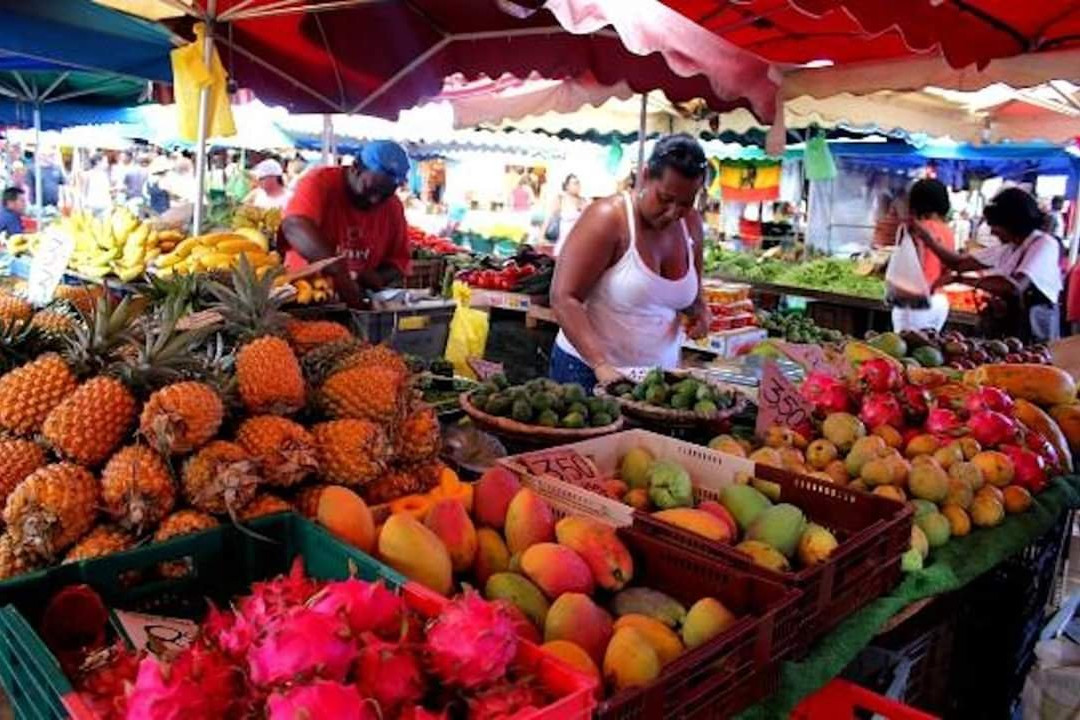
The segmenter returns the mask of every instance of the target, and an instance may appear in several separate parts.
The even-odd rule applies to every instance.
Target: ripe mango
[[[729,535],[728,528],[724,522],[708,512],[692,508],[675,508],[654,513],[653,517],[714,541],[725,542]]]
[[[727,537],[722,539],[721,542],[730,543],[738,536],[738,525],[734,517],[724,506],[717,502],[712,500],[707,500],[698,504],[697,509],[713,515],[722,521],[727,529]]]
[[[925,535],[931,548],[939,547],[947,543],[951,535],[951,526],[947,518],[939,512],[930,512],[916,518],[915,522]]]
[[[550,605],[548,601],[540,589],[526,578],[516,573],[503,572],[494,574],[489,577],[484,587],[484,598],[490,600],[505,600],[519,609],[532,622],[539,628],[543,628]]]
[[[928,458],[923,461],[913,464],[908,479],[909,490],[913,496],[936,503],[942,502],[947,497],[949,478],[942,466],[934,459]]]
[[[619,592],[612,600],[612,610],[619,617],[630,614],[641,614],[655,619],[674,629],[682,624],[686,615],[686,608],[675,599],[659,591],[642,587],[632,587]]]
[[[631,627],[623,627],[614,634],[606,650],[603,660],[603,672],[605,680],[615,690],[646,686],[659,676],[662,666],[659,657],[653,647],[639,630]]]
[[[531,546],[522,553],[520,562],[522,572],[550,598],[554,599],[567,592],[590,594],[594,591],[593,577],[588,565],[576,552],[567,547],[553,543],[539,543]]]
[[[1000,524],[1004,518],[1004,505],[995,498],[988,495],[977,495],[971,506],[971,520],[974,525],[978,527],[993,527]]]
[[[627,484],[630,489],[648,489],[648,471],[654,460],[653,456],[647,449],[640,448],[633,448],[624,455],[620,463],[620,478]]]
[[[500,466],[496,466],[486,471],[477,482],[474,489],[473,508],[476,520],[482,525],[499,529],[503,528],[510,502],[520,489],[520,484],[516,475],[509,470]]]
[[[970,507],[974,495],[972,487],[966,479],[954,477],[950,477],[948,481],[948,490],[945,498],[942,502],[943,505],[954,505],[966,510]],[[978,467],[972,465],[972,466],[976,471]],[[958,467],[960,463],[953,466]],[[971,463],[961,463],[969,465]]]
[[[522,552],[534,544],[548,542],[554,539],[554,517],[549,504],[531,489],[522,488],[515,494],[506,511],[504,534],[506,538],[507,546],[511,553]]]
[[[555,600],[550,607],[544,625],[544,641],[566,640],[574,643],[586,651],[595,664],[600,665],[613,632],[612,617],[603,609],[596,605],[590,597],[581,593],[565,593]]]
[[[597,585],[606,590],[619,591],[633,578],[633,560],[628,549],[618,537],[614,528],[600,521],[580,516],[566,516],[555,524],[555,532],[558,543],[576,552],[587,564]]]
[[[448,551],[437,535],[407,513],[390,515],[383,526],[378,539],[378,552],[381,560],[410,579],[414,580],[443,595],[448,595],[452,588],[452,564]]]
[[[662,666],[666,665],[683,653],[685,649],[682,640],[673,630],[663,623],[653,618],[639,614],[629,614],[620,617],[616,620],[613,627],[616,634],[622,627],[632,627],[642,634],[656,652]]]
[[[491,575],[505,571],[509,568],[510,554],[500,534],[491,528],[480,528],[476,531],[477,539],[477,550],[473,569],[475,578],[479,586],[484,586]]]
[[[797,554],[801,565],[805,567],[825,562],[839,545],[835,537],[828,529],[814,523],[809,523],[798,541]]]
[[[601,680],[598,668],[586,651],[575,643],[564,640],[556,640],[542,644],[541,649],[556,657],[574,669],[594,679],[599,682]]]
[[[745,532],[760,512],[773,504],[761,492],[747,485],[730,485],[722,489],[720,503],[733,515],[741,531]]]
[[[781,503],[765,510],[756,519],[747,532],[746,539],[765,542],[789,558],[794,555],[796,548],[806,526],[806,519],[801,509],[789,503]]]
[[[473,566],[478,546],[476,530],[463,505],[455,499],[443,499],[432,505],[425,520],[425,526],[439,537],[448,550],[454,572],[464,572]]]
[[[687,649],[694,648],[706,642],[721,633],[736,622],[736,616],[719,601],[711,597],[705,597],[697,601],[688,611],[682,627],[682,639]]]
[[[322,525],[333,535],[369,554],[375,546],[376,532],[372,513],[363,499],[353,491],[341,486],[332,485],[325,488],[319,495],[315,518],[318,523]]]
[[[781,572],[787,572],[790,568],[789,562],[784,555],[767,543],[753,540],[747,540],[735,546],[735,550],[739,551],[749,556],[754,563],[765,568]]]

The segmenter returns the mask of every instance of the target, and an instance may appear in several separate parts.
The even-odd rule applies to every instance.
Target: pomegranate
[[[817,371],[810,373],[803,383],[800,391],[802,396],[814,406],[815,412],[823,416],[833,412],[845,412],[849,410],[852,403],[848,390],[843,382],[823,372]]]
[[[965,409],[973,415],[983,410],[989,410],[1010,415],[1014,410],[1014,402],[1007,392],[992,386],[983,386],[966,398]]]
[[[893,391],[899,389],[903,381],[902,374],[894,362],[881,358],[874,358],[863,363],[859,368],[857,382],[863,392],[872,392],[881,393]]]
[[[894,395],[881,393],[866,395],[863,401],[859,416],[869,429],[873,429],[883,425],[887,425],[895,428],[903,425],[904,416],[900,403]]]
[[[1044,489],[1048,481],[1045,462],[1041,456],[1027,449],[1015,445],[1007,444],[998,448],[1007,455],[1014,465],[1014,483],[1023,487],[1033,493],[1038,493]]]
[[[929,395],[924,388],[914,385],[904,385],[899,394],[899,400],[905,418],[910,425],[919,426],[925,421],[929,410]]]
[[[962,434],[964,429],[957,414],[951,410],[943,408],[934,408],[928,412],[925,424],[925,430],[931,434],[938,435],[950,436]]]
[[[993,447],[1005,443],[1013,442],[1017,434],[1017,428],[1014,421],[1001,413],[990,410],[982,410],[972,414],[967,423],[973,437],[983,447]]]

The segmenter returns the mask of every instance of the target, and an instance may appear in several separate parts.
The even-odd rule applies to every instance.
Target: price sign
[[[469,357],[466,362],[476,375],[479,380],[483,382],[488,380],[495,375],[502,374],[504,370],[503,364],[482,359],[475,357]]]
[[[812,419],[812,407],[800,394],[798,390],[781,372],[775,362],[766,362],[758,393],[758,409],[756,432],[761,437],[773,424],[794,428]]]
[[[527,454],[516,459],[517,463],[521,465],[530,475],[551,477],[584,488],[594,490],[599,489],[602,476],[595,464],[588,458],[572,450],[564,449],[553,450]]]
[[[130,641],[135,650],[145,650],[159,658],[169,659],[193,642],[198,633],[198,625],[190,620],[116,610],[115,616],[120,628]]]
[[[28,299],[34,306],[42,306],[50,302],[58,285],[62,280],[69,259],[74,249],[74,237],[56,227],[49,227],[45,232],[32,259],[28,279]]]

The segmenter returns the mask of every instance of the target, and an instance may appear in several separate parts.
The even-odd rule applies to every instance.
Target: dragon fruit
[[[371,703],[364,700],[355,687],[323,680],[307,685],[293,687],[283,693],[275,693],[270,696],[267,703],[267,720],[298,720],[322,718],[332,718],[336,720],[376,720],[381,717]]]
[[[901,388],[899,395],[899,400],[905,419],[910,426],[921,426],[925,421],[929,411],[929,395],[924,388],[909,384]]]
[[[258,628],[249,623],[245,617],[232,611],[223,611],[212,605],[206,619],[203,624],[203,634],[212,644],[220,649],[232,658],[237,659],[244,657],[258,632]]]
[[[130,650],[120,642],[87,658],[86,665],[81,671],[76,681],[76,687],[85,702],[101,720],[118,720],[124,717],[127,703],[126,692],[129,685],[134,684],[139,668],[141,655]]]
[[[1014,401],[1008,393],[996,387],[984,385],[968,396],[965,402],[965,409],[972,415],[984,410],[990,410],[1010,416],[1014,411],[1015,407]]]
[[[487,602],[471,589],[466,589],[462,596],[450,602],[428,626],[426,644],[430,667],[437,676],[449,684],[467,689],[474,689],[491,683],[505,675],[507,668],[516,655],[518,642],[512,618],[502,605]]]
[[[254,627],[263,627],[268,622],[288,609],[306,602],[319,589],[319,583],[305,576],[302,557],[297,556],[288,574],[268,581],[252,584],[250,595],[237,602],[237,613],[245,618]]]
[[[1032,430],[1028,430],[1024,438],[1024,443],[1027,448],[1042,458],[1049,469],[1055,470],[1059,468],[1061,461],[1058,452],[1050,442],[1041,434]]]
[[[857,376],[857,384],[864,393],[887,393],[899,389],[903,381],[903,377],[895,362],[881,358],[873,358],[862,363],[859,368]]]
[[[1045,461],[1041,456],[1030,450],[1014,445],[1008,444],[1000,446],[999,450],[1005,453],[1013,463],[1014,469],[1014,482],[1034,493],[1042,492],[1048,481]]]
[[[925,424],[925,430],[932,434],[940,436],[952,436],[962,433],[964,429],[957,414],[951,410],[939,407],[932,409],[928,412]]]
[[[448,717],[446,709],[438,712],[432,711],[422,706],[418,705],[404,708],[398,718],[398,720],[447,720]]]
[[[356,671],[358,689],[361,694],[377,701],[382,717],[393,717],[402,706],[414,704],[423,697],[425,690],[423,670],[417,653],[408,645],[384,642],[372,633],[365,633],[362,638],[364,645],[360,653]]]
[[[512,720],[519,717],[523,718],[529,716],[545,704],[545,700],[541,692],[531,684],[513,684],[505,682],[479,693],[468,701],[470,720]]]
[[[399,639],[402,633],[402,614],[403,604],[400,597],[378,582],[368,582],[351,578],[347,580],[327,584],[309,603],[309,607],[316,612],[341,617],[355,635],[365,632],[374,632],[387,639]]]
[[[228,716],[236,703],[242,678],[229,661],[221,654],[194,644],[180,653],[172,663],[162,663],[150,655],[141,661],[135,682],[129,693],[126,720],[189,720],[193,718],[223,718]]]
[[[314,675],[331,680],[344,681],[357,652],[349,629],[341,619],[314,611],[305,607],[295,607],[275,617],[266,628],[265,634],[251,646],[247,654],[251,680],[255,685],[265,687]]]
[[[1015,440],[1017,433],[1017,426],[1013,420],[998,412],[990,410],[982,410],[972,414],[968,420],[967,425],[973,438],[983,447],[994,447],[1004,443],[1010,443]]]
[[[810,373],[804,381],[800,389],[801,396],[812,404],[816,413],[824,415],[834,412],[847,412],[851,406],[851,399],[847,388],[843,382],[821,371],[815,371]]]
[[[886,425],[896,428],[903,425],[903,412],[899,402],[894,395],[882,393],[874,393],[864,397],[860,411],[859,418],[871,429]]]

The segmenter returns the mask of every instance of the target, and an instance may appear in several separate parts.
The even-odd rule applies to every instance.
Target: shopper
[[[561,190],[553,199],[547,216],[541,229],[541,237],[550,242],[554,242],[553,255],[558,256],[571,230],[581,214],[585,204],[580,192],[581,188],[579,179],[573,174],[569,174],[562,183]]]
[[[166,180],[173,164],[167,157],[158,155],[153,158],[148,167],[148,177],[145,187],[147,204],[151,212],[159,215],[167,211],[172,206]]]
[[[59,202],[59,188],[66,183],[62,169],[57,165],[56,152],[51,148],[38,148],[34,151],[41,153],[40,163],[41,169],[41,203],[42,207],[57,206]],[[26,179],[33,201],[38,204],[38,198],[34,195],[36,191],[36,180],[35,171],[32,166],[27,173]]]
[[[81,200],[83,209],[94,214],[100,214],[111,209],[112,205],[112,183],[109,168],[108,157],[102,153],[97,153],[90,158],[91,168],[82,176],[81,189]]]
[[[984,211],[984,218],[992,234],[1002,243],[970,255],[960,254],[943,246],[928,232],[915,222],[909,224],[912,233],[940,258],[945,266],[958,273],[991,271],[965,281],[989,293],[993,299],[989,310],[991,317],[997,321],[997,331],[1005,335],[1013,335],[1026,341],[1047,342],[1060,337],[1060,316],[1058,304],[1062,288],[1062,277],[1060,267],[1060,244],[1055,238],[1042,230],[1045,219],[1034,197],[1022,189],[1013,187],[1001,191],[988,203]],[[937,282],[938,286],[950,281],[953,277],[944,274]]]
[[[706,157],[699,143],[686,134],[663,137],[656,144],[646,166],[643,186],[639,189],[592,202],[568,236],[557,264],[552,290],[552,305],[561,328],[552,353],[551,376],[562,382],[579,382],[590,388],[598,381],[607,382],[620,376],[620,367],[676,367],[680,356],[682,333],[678,313],[686,313],[691,337],[706,335],[710,319],[701,292],[703,221],[694,206],[705,177]]]
[[[353,165],[318,168],[304,174],[287,206],[281,230],[287,247],[286,263],[292,267],[343,254],[346,263],[337,263],[327,271],[333,276],[335,289],[349,306],[360,306],[364,289],[379,290],[394,283],[408,272],[410,254],[404,210],[394,191],[405,180],[409,169],[409,160],[403,148],[395,142],[382,140],[366,143]]]
[[[951,207],[947,188],[939,180],[926,178],[914,182],[908,194],[908,207],[912,221],[932,236],[942,248],[955,252],[956,246],[953,234],[947,220]],[[893,330],[931,330],[940,331],[947,321],[949,310],[949,303],[943,292],[932,292],[928,297],[891,284],[889,294],[893,304],[892,315]],[[942,261],[918,238],[913,237],[918,254],[922,273],[927,289],[934,289],[943,273]]]
[[[9,187],[4,190],[0,199],[2,203],[0,210],[0,234],[5,234],[9,237],[23,232],[22,218],[26,210],[26,198],[23,190],[16,187]]]
[[[257,185],[243,200],[244,204],[252,205],[261,209],[284,209],[288,202],[290,195],[284,182],[284,172],[280,163],[274,159],[266,159],[256,165],[253,172]]]

